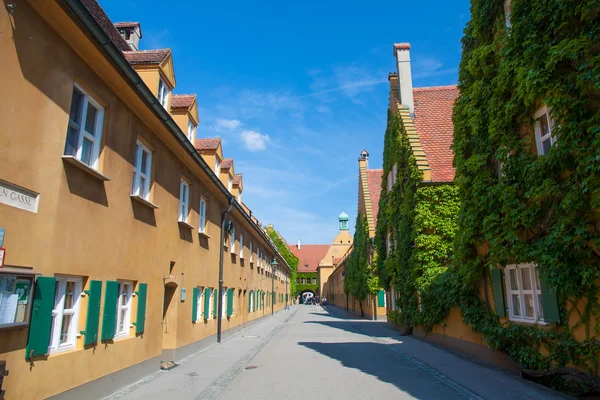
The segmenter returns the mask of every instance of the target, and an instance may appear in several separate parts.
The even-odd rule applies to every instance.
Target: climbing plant
[[[318,276],[317,272],[297,272],[297,279],[306,279],[305,283],[296,283],[296,289],[295,296],[299,295],[304,291],[309,290],[317,294],[319,288],[318,283],[313,284],[312,281],[314,279],[318,281]]]
[[[286,244],[280,235],[274,228],[274,227],[270,225],[265,229],[268,235],[277,247],[279,252],[286,261],[291,268],[290,279],[290,293],[295,296],[297,288],[296,287],[296,283],[297,269],[299,260],[291,251]]]

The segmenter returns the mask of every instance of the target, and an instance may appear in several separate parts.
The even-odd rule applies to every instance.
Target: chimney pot
[[[301,242],[299,238],[297,241],[297,249],[300,250],[301,248]]]
[[[394,45],[394,52],[397,63],[398,82],[399,86],[400,102],[403,106],[408,108],[411,115],[414,115],[413,87],[412,82],[410,58],[410,44],[406,43],[398,43]]]

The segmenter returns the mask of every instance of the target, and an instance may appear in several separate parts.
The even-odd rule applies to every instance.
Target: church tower
[[[348,225],[348,216],[343,210],[342,212],[339,216],[339,229],[340,231],[347,230],[345,231],[349,230]]]

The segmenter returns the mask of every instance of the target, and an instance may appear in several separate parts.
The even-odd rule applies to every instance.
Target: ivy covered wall
[[[296,284],[296,289],[295,296],[299,295],[304,291],[309,290],[316,294],[318,293],[319,286],[318,284],[318,272],[298,272],[296,278],[301,279],[303,278],[307,280],[307,282],[312,282],[312,279],[316,279],[317,283],[315,284],[310,283],[304,284],[300,283]]]
[[[279,252],[286,261],[291,268],[290,281],[290,289],[289,293],[294,297],[297,290],[296,283],[297,269],[299,260],[291,251],[288,247],[285,242],[277,231],[270,225],[266,227],[266,232],[277,247]]]

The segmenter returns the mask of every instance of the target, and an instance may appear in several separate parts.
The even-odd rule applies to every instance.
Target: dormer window
[[[194,142],[196,135],[196,127],[194,123],[190,120],[188,120],[188,127],[187,136],[190,141],[190,142],[194,143]]]
[[[228,179],[228,189],[230,193],[232,190],[232,178],[229,174]]]
[[[158,94],[158,99],[160,104],[166,109],[168,108],[168,101],[170,93],[170,89],[169,88],[164,81],[160,77],[159,81]]]
[[[215,173],[218,177],[220,173],[220,162],[218,158],[216,156],[215,161]]]

